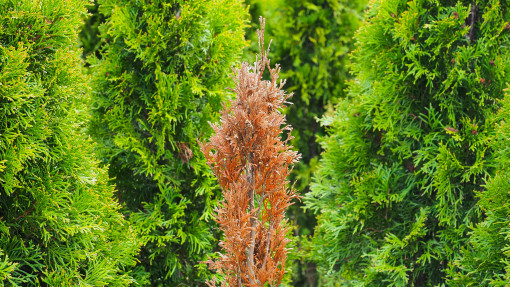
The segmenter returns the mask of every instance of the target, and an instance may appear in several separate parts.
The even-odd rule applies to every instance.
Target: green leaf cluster
[[[0,280],[4,286],[127,286],[134,282],[131,270],[135,263],[135,255],[140,249],[134,230],[119,211],[120,207],[113,198],[115,188],[108,183],[107,171],[98,167],[99,162],[93,155],[93,142],[83,134],[88,119],[87,106],[90,94],[88,79],[83,72],[77,33],[81,23],[81,17],[85,12],[85,0],[8,0],[0,2]]]
[[[140,263],[136,270],[154,286],[171,286],[179,284],[196,287],[211,276],[205,264],[199,265],[217,246],[218,229],[212,218],[212,213],[221,192],[197,144],[209,137],[212,131],[208,123],[218,120],[221,105],[230,95],[226,88],[231,82],[228,76],[231,67],[239,58],[245,45],[243,36],[248,14],[241,1],[220,0],[204,1],[146,0],[100,0],[99,11],[105,16],[105,23],[99,27],[103,44],[100,51],[101,59],[89,58],[93,75],[94,101],[92,109],[93,118],[89,128],[90,133],[99,144],[97,151],[104,164],[109,165],[109,172],[118,189],[117,196],[124,208],[125,215],[140,234],[144,245],[139,256]]]
[[[329,135],[321,140],[325,150],[305,205],[318,214],[318,223],[313,241],[312,255],[318,264],[324,285],[359,286],[429,286],[445,284],[450,264],[460,257],[460,251],[468,242],[470,228],[481,220],[476,194],[485,190],[486,179],[495,171],[494,148],[490,143],[495,130],[495,114],[510,76],[509,49],[510,39],[508,5],[507,1],[401,1],[378,0],[370,2],[363,24],[356,35],[356,48],[351,57],[355,79],[349,82],[348,96],[339,102],[334,115],[323,117],[321,121],[328,129]]]

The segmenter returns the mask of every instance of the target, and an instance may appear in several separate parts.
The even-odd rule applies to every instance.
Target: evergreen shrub
[[[139,256],[140,263],[136,269],[137,275],[147,272],[151,286],[196,286],[204,283],[211,276],[205,264],[199,265],[217,246],[218,226],[212,219],[212,211],[221,195],[221,191],[197,143],[209,137],[212,131],[208,123],[217,120],[222,101],[231,96],[225,88],[231,82],[227,75],[231,67],[239,58],[245,45],[243,28],[248,14],[241,1],[222,0],[202,1],[146,0],[101,0],[98,8],[105,18],[105,24],[99,27],[104,44],[101,50],[101,60],[90,58],[95,92],[93,110],[93,120],[90,126],[90,133],[99,144],[97,151],[104,163],[109,165],[109,172],[118,187],[117,195],[129,220],[141,235],[144,245]]]
[[[328,126],[329,134],[323,141],[325,152],[305,204],[318,214],[318,225],[315,231],[312,257],[316,258],[325,285],[366,286],[437,286],[445,283],[448,265],[460,256],[462,247],[466,245],[470,228],[481,219],[476,194],[484,190],[487,177],[494,173],[494,148],[489,144],[494,128],[494,116],[509,76],[509,26],[508,3],[502,0],[473,1],[378,0],[370,2],[365,21],[356,35],[357,43],[352,56],[355,79],[349,83],[349,96],[339,103],[334,116],[323,117],[322,124]]]
[[[78,32],[85,9],[86,0],[18,0],[0,2],[0,279],[2,286],[124,286],[134,283],[131,273],[139,247],[134,231],[119,211],[120,206],[113,200],[114,187],[108,183],[107,171],[98,167],[99,162],[93,157],[93,143],[84,133],[88,118],[87,108],[90,92],[87,83],[88,79],[82,71],[81,51],[78,47]]]

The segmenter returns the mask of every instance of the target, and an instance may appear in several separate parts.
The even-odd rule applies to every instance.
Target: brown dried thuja
[[[208,261],[210,267],[223,276],[222,286],[277,286],[283,278],[287,253],[285,246],[288,242],[286,235],[289,230],[285,214],[293,198],[297,197],[286,178],[290,173],[294,163],[298,161],[300,156],[289,146],[291,127],[286,124],[285,116],[281,112],[291,94],[287,95],[282,88],[286,81],[277,84],[280,67],[271,68],[268,57],[269,47],[264,52],[264,19],[260,18],[262,30],[258,30],[260,54],[253,66],[243,62],[240,68],[234,68],[232,77],[235,83],[236,98],[229,107],[222,110],[220,124],[212,124],[215,134],[210,138],[210,142],[202,145],[202,151],[219,181],[225,200],[217,211],[216,220],[224,234],[224,238],[220,243],[224,253],[215,261]],[[263,74],[267,68],[272,80],[262,80]],[[282,141],[281,134],[288,131],[287,139]],[[215,286],[217,282],[213,281],[208,286]]]

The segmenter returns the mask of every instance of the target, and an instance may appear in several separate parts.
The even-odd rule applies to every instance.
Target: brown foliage
[[[219,181],[224,197],[224,202],[217,210],[216,220],[224,234],[224,239],[220,242],[223,252],[217,261],[208,261],[211,269],[215,269],[225,278],[220,286],[276,286],[280,283],[285,272],[286,250],[288,226],[284,211],[291,205],[291,199],[297,197],[289,185],[287,177],[300,156],[289,145],[291,127],[286,124],[285,118],[281,111],[290,95],[286,95],[282,88],[286,81],[277,82],[280,69],[278,64],[272,69],[268,57],[269,48],[263,51],[264,35],[264,19],[261,17],[261,30],[258,31],[260,56],[253,66],[245,63],[239,68],[234,68],[232,77],[236,84],[234,90],[237,96],[229,108],[223,107],[220,124],[212,124],[215,133],[207,144],[202,144],[201,148]],[[270,81],[261,79],[267,67],[271,77]],[[287,130],[289,137],[282,141],[281,134]],[[212,281],[208,286],[215,286],[216,282]]]
[[[182,142],[178,142],[177,145],[179,151],[178,155],[180,159],[181,159],[183,163],[188,163],[191,158],[193,157],[193,153],[192,151],[186,143]]]

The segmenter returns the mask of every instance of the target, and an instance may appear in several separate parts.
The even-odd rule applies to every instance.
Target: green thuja
[[[510,193],[510,151],[509,147],[510,131],[510,124],[508,120],[510,116],[510,98],[507,91],[497,118],[498,126],[491,140],[491,146],[495,151],[497,167],[495,174],[489,181],[486,187],[477,194],[479,200],[477,204],[485,216],[484,220],[477,225],[470,234],[469,243],[462,251],[460,259],[450,265],[448,286],[507,286],[510,281]]]
[[[196,286],[204,283],[211,276],[204,262],[217,248],[218,228],[211,215],[221,192],[197,144],[209,137],[212,131],[208,123],[216,121],[223,101],[230,96],[225,87],[231,83],[228,74],[232,65],[238,60],[245,45],[243,30],[248,14],[242,2],[226,0],[202,1],[168,1],[101,0],[98,8],[105,18],[105,24],[100,26],[101,37],[105,43],[101,50],[101,60],[90,58],[95,91],[92,122],[90,132],[99,145],[97,151],[106,165],[118,188],[117,196],[125,208],[125,215],[142,236],[144,245],[140,254],[137,272],[148,272],[152,286]]]
[[[82,72],[81,52],[78,48],[78,29],[81,24],[81,16],[85,14],[85,0],[20,0],[0,2],[0,279],[2,286],[124,286],[134,283],[131,273],[139,247],[136,234],[119,211],[119,205],[113,200],[114,188],[108,182],[107,170],[98,168],[98,161],[92,156],[93,146],[91,140],[83,134],[88,119],[87,104],[90,93],[87,83],[88,79]]]
[[[510,78],[508,47],[510,39],[508,5],[506,1],[407,1],[379,0],[370,2],[365,21],[356,35],[357,43],[352,56],[355,79],[349,83],[349,97],[339,102],[334,116],[324,117],[321,122],[329,128],[329,136],[322,140],[325,151],[306,202],[307,206],[318,214],[318,223],[313,241],[312,257],[316,258],[324,284],[333,285],[339,281],[344,286],[431,286],[445,283],[448,265],[456,259],[467,242],[469,228],[481,220],[475,193],[484,190],[486,178],[494,172],[493,146],[488,145],[494,129],[494,115],[498,107],[497,100],[503,98],[503,89]]]

